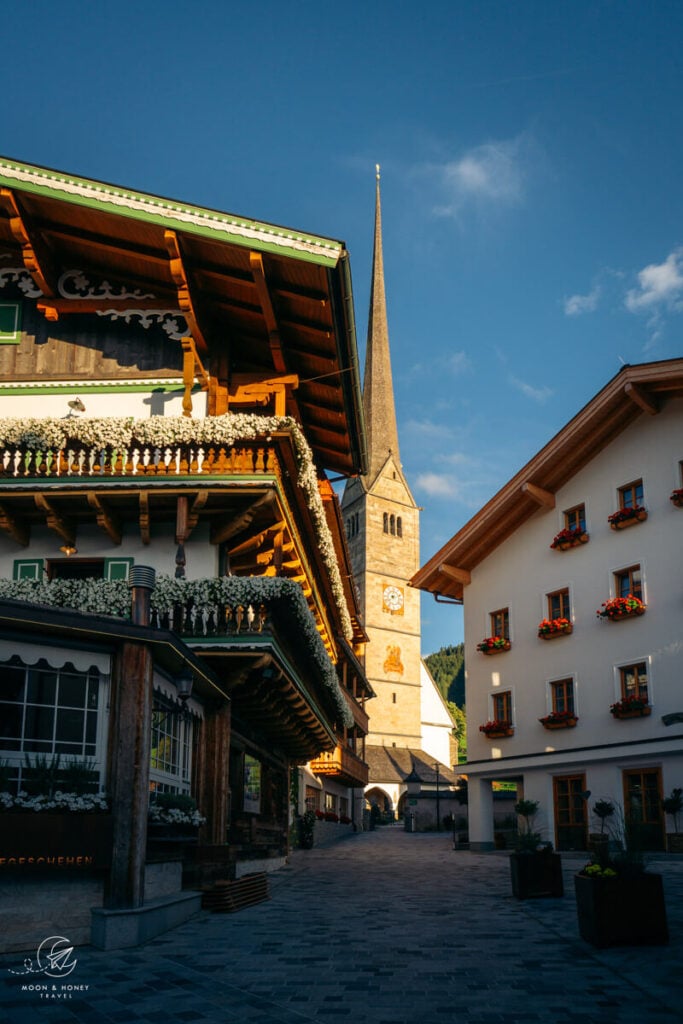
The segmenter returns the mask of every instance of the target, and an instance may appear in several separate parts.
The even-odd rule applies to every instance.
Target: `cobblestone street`
[[[140,948],[107,953],[83,946],[75,950],[77,965],[67,981],[75,986],[67,1002],[44,1001],[38,992],[20,991],[27,979],[9,972],[22,970],[22,953],[0,957],[3,982],[0,1010],[2,1024],[90,1024],[112,1022],[204,1022],[212,1024],[318,1024],[347,1020],[356,1024],[493,1024],[499,1022],[526,1024],[644,1024],[683,1021],[683,859],[663,858],[651,867],[663,873],[672,942],[666,947],[595,950],[578,936],[572,874],[586,861],[578,855],[564,855],[565,897],[522,901],[512,898],[507,854],[454,851],[448,834],[407,834],[398,826],[357,835],[329,848],[294,852],[289,866],[270,876],[271,900],[229,916],[205,912],[176,930]],[[40,984],[50,980],[34,975]]]

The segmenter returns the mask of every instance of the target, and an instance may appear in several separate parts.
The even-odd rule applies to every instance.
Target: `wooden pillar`
[[[209,845],[224,844],[226,840],[229,762],[230,746],[230,727],[231,717],[229,704],[225,703],[214,707],[206,707],[201,745],[202,755],[198,770],[199,776],[196,789],[196,798],[200,811],[208,819],[202,835],[203,841]]]
[[[105,900],[105,907],[122,909],[142,906],[144,898],[144,879],[148,815],[153,687],[153,664],[151,652],[144,643],[126,642],[114,658],[110,735],[110,770],[113,831],[112,864]]]

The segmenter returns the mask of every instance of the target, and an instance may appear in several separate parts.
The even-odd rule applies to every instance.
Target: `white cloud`
[[[455,482],[450,476],[431,472],[427,472],[418,475],[416,482],[417,488],[425,492],[432,497],[444,497],[453,498],[458,495],[458,488]]]
[[[471,360],[463,350],[450,354],[446,361],[448,369],[454,374],[457,375],[466,372],[472,368]]]
[[[601,292],[600,288],[597,284],[588,294],[584,295],[576,294],[564,300],[564,311],[567,316],[575,316],[594,311],[597,307]]]
[[[442,201],[434,206],[434,214],[443,217],[456,217],[465,204],[474,203],[486,205],[514,205],[522,200],[528,175],[528,168],[534,159],[532,142],[525,133],[512,139],[494,141],[471,148],[457,158],[426,169],[435,178],[442,194]]]
[[[514,376],[510,376],[510,383],[518,390],[527,397],[541,404],[545,403],[554,394],[553,390],[545,386],[538,388],[531,385]]]
[[[683,249],[679,248],[670,253],[662,264],[650,264],[638,273],[638,287],[627,291],[625,303],[628,310],[633,313],[644,311],[651,312],[659,307],[677,311],[683,309]]]

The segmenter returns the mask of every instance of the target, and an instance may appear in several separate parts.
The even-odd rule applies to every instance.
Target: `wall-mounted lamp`
[[[185,668],[175,679],[178,699],[185,704],[191,696],[193,688],[193,674],[189,669]]]
[[[65,556],[69,557],[74,555],[78,553],[77,548],[73,545],[67,543],[63,545],[59,549]]]

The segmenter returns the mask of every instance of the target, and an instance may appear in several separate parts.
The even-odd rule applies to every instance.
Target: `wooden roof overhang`
[[[210,394],[210,412],[225,412],[232,400],[244,403],[244,388],[263,381],[282,382],[287,412],[299,419],[320,466],[346,476],[366,471],[365,442],[349,258],[342,242],[61,173],[0,157],[0,253],[7,255],[0,268],[22,265],[42,294],[37,303],[49,320],[94,313],[160,310],[176,312],[187,322],[187,336],[181,340],[186,365]],[[65,296],[59,289],[63,274],[76,269],[100,282],[106,279],[112,286],[108,295]],[[140,297],[116,298],[119,284]]]
[[[431,592],[436,596],[462,601],[473,570],[541,508],[554,508],[555,493],[607,446],[639,416],[655,416],[669,398],[683,398],[683,358],[624,367],[584,408],[415,574],[411,581],[412,586]]]
[[[174,633],[167,630],[137,625],[123,620],[28,602],[2,599],[0,603],[0,637],[16,641],[20,640],[43,644],[47,643],[66,648],[71,646],[83,650],[104,650],[112,652],[123,643],[133,641],[150,646],[154,663],[173,676],[179,675],[183,669],[189,668],[193,675],[195,693],[204,698],[226,703],[230,700],[228,691],[206,663]]]
[[[276,621],[272,632],[262,632],[257,639],[251,635],[241,642],[234,636],[222,643],[190,641],[200,659],[208,666],[230,695],[234,714],[275,749],[282,751],[292,762],[303,764],[322,750],[333,750],[337,742],[335,725],[338,714],[329,695],[324,694],[316,682],[317,677],[313,666],[305,667],[299,656],[290,655],[287,649],[291,642],[288,624]]]

